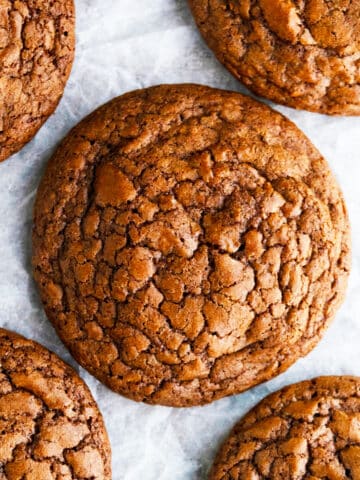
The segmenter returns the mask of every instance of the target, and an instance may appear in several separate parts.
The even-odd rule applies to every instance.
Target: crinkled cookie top
[[[71,67],[74,55],[74,25],[75,21],[73,0],[0,0],[0,162],[20,149],[32,138],[56,107],[62,95]]]
[[[360,379],[353,377],[322,377],[317,379],[296,384],[281,390],[265,399],[238,423],[223,446],[216,460],[210,476],[210,480],[322,480],[329,479],[348,480],[360,478]]]
[[[40,186],[35,207],[33,243],[34,273],[47,314],[63,340],[79,363],[114,390],[136,400],[178,406],[198,405],[242,391],[276,375],[314,347],[332,318],[343,296],[349,268],[348,220],[341,193],[324,159],[300,131],[281,115],[245,96],[195,85],[164,86],[138,91],[119,97],[90,115],[69,134],[51,161]]]
[[[0,480],[111,480],[111,451],[101,414],[87,387],[74,371],[54,354],[34,342],[0,328]]]
[[[277,102],[296,108],[331,114],[360,115],[360,1],[346,0],[189,0],[196,21],[205,39],[222,63],[249,88],[256,93]]]

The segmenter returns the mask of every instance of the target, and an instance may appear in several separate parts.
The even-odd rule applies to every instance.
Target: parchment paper
[[[328,160],[337,176],[346,197],[352,223],[353,241],[353,269],[346,302],[320,345],[308,356],[279,377],[244,394],[219,401],[207,407],[181,410],[137,404],[112,393],[74,363],[46,319],[32,278],[30,264],[32,207],[37,186],[42,172],[55,147],[69,129],[94,108],[113,97],[134,89],[161,83],[195,82],[241,91],[246,91],[215,59],[198,34],[185,0],[77,0],[77,55],[72,74],[63,99],[57,111],[32,142],[10,160],[0,164],[0,265],[1,325],[39,341],[75,366],[90,387],[103,412],[112,443],[114,480],[171,480],[204,479],[218,447],[236,420],[268,393],[290,383],[322,374],[360,374],[360,118],[333,118],[280,107],[275,107],[294,121],[311,139]]]

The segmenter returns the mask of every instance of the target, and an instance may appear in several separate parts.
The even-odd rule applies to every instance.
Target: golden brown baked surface
[[[271,109],[243,95],[195,85],[165,85],[127,94],[114,100],[93,113],[70,132],[49,164],[38,191],[34,215],[33,258],[34,273],[48,317],[78,362],[111,388],[135,400],[177,406],[199,405],[247,389],[278,374],[315,346],[333,317],[344,294],[349,268],[349,227],[342,195],[324,159],[305,136],[289,121]]]
[[[344,480],[355,480],[360,478],[360,379],[356,377],[322,377],[309,381],[302,382],[285,388],[267,397],[239,422],[235,427],[219,453],[210,476],[211,480],[321,480],[329,479]]]
[[[58,357],[38,344],[6,330],[0,328],[0,480],[48,480],[52,479],[73,480],[111,480],[111,449],[101,414],[88,388],[72,368],[67,365]]]
[[[360,1],[346,0],[188,0],[196,21],[203,36],[220,61],[253,92],[277,102],[291,107],[329,114],[360,115]]]
[[[54,111],[62,95],[73,62],[75,42],[74,27],[75,21],[73,0],[0,0],[0,162],[22,148],[36,133],[41,126]]]

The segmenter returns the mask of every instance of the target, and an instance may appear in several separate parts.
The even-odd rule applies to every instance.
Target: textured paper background
[[[63,99],[57,111],[31,143],[12,159],[0,165],[0,275],[1,325],[38,340],[74,365],[69,355],[58,339],[44,315],[31,275],[30,264],[32,207],[37,186],[44,167],[54,148],[70,128],[94,108],[111,98],[130,90],[161,83],[196,82],[240,91],[244,90],[214,58],[201,39],[192,20],[185,0],[77,0],[77,55],[73,71]],[[80,373],[90,386],[104,414],[113,447],[113,480],[177,480],[204,479],[215,452],[235,421],[266,394],[287,384],[321,374],[360,374],[360,118],[333,118],[276,107],[301,127],[331,164],[345,193],[352,222],[353,240],[353,269],[346,302],[322,342],[307,358],[300,361],[285,374],[244,394],[217,402],[207,407],[180,410],[136,404],[110,392],[80,368]]]

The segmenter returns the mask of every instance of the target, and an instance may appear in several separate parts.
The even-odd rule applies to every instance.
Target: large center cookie
[[[55,355],[36,343],[0,328],[0,480],[111,480],[111,450],[101,414],[89,390],[73,369],[68,366]]]
[[[73,0],[0,0],[0,162],[17,151],[34,136],[37,131],[56,107],[62,95],[72,64],[74,53],[74,9]]]
[[[188,0],[202,34],[221,62],[250,89],[261,96],[292,107],[330,114],[360,115],[360,1],[347,0]]]
[[[242,95],[194,85],[156,87],[127,94],[112,101],[86,118],[66,138],[51,161],[39,188],[35,207],[33,245],[34,272],[48,316],[78,362],[111,388],[133,399],[168,405],[185,406],[201,404],[242,391],[276,375],[314,347],[332,318],[343,296],[349,265],[348,221],[341,193],[325,161],[311,143],[291,122],[262,104]]]
[[[310,381],[302,382],[283,389],[267,397],[237,424],[219,453],[210,476],[210,480],[354,480],[360,479],[360,379],[355,377],[321,377]]]

